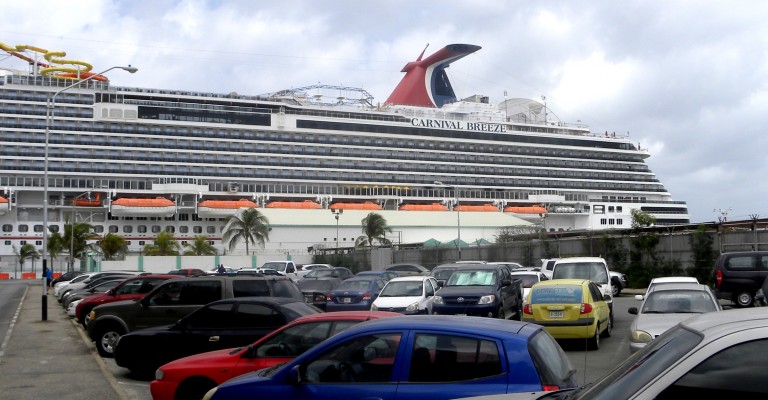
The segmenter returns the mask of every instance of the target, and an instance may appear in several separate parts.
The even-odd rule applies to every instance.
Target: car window
[[[560,346],[550,334],[543,330],[532,336],[528,346],[533,362],[542,382],[542,386],[547,386],[561,388],[572,386],[572,381],[575,372],[569,360]]]
[[[732,270],[736,271],[741,270],[754,270],[753,262],[753,258],[750,254],[749,256],[735,256],[728,258],[726,267],[728,270]]]
[[[247,279],[245,280],[233,280],[232,284],[234,297],[263,296],[271,296],[271,294],[266,280],[262,279]]]
[[[717,311],[716,307],[712,299],[708,293],[703,291],[681,290],[666,290],[664,291],[654,291],[649,294],[642,307],[642,313],[702,313],[706,312]]]
[[[499,375],[503,372],[496,342],[456,336],[433,334],[416,334],[412,351],[409,375],[409,382],[456,382]]]
[[[427,297],[432,296],[434,296],[435,293],[434,282],[431,281],[433,280],[426,280],[426,295]]]
[[[532,287],[533,285],[534,284],[539,282],[538,276],[535,274],[513,274],[515,275],[511,275],[512,279],[521,279],[523,287],[528,288]]]
[[[600,284],[604,284],[608,283],[608,277],[605,265],[599,262],[578,262],[574,263],[561,263],[556,265],[553,274],[553,279],[587,279]]]
[[[590,282],[588,286],[592,298],[592,302],[601,301],[603,300],[603,296],[600,290],[594,282]]]
[[[768,338],[739,344],[723,350],[709,358],[694,368],[660,394],[656,399],[710,398],[714,396],[721,398],[765,398],[768,394],[768,386],[765,382],[768,365],[768,359],[765,355],[765,350],[768,346]]]
[[[246,303],[240,303],[237,308],[235,313],[233,313],[233,319],[229,325],[232,328],[257,328],[278,327],[286,324],[287,322],[282,314],[276,310],[268,306],[262,304]]]
[[[303,295],[295,283],[287,279],[283,280],[275,280],[271,282],[272,286],[273,292],[272,296],[277,297],[283,297],[296,299],[301,300],[303,299]]]
[[[758,260],[758,262],[759,270],[766,271],[768,271],[768,256],[760,256]]]
[[[452,273],[445,286],[468,286],[479,285],[481,286],[496,285],[496,275],[494,270],[457,270]]]
[[[315,383],[361,383],[384,382],[390,381],[397,351],[401,336],[400,332],[369,335],[355,338],[337,346],[308,362],[303,370],[304,376],[304,381],[310,384]]]
[[[582,286],[578,285],[558,285],[556,286],[546,286],[533,288],[531,295],[531,304],[581,304],[583,297]]]
[[[200,308],[184,319],[185,326],[189,328],[219,328],[228,327],[234,320],[232,311],[233,305],[232,303],[222,303]]]
[[[450,277],[454,270],[455,269],[442,268],[441,269],[433,271],[432,275],[436,278],[434,279],[446,280]]]
[[[379,295],[379,297],[392,297],[415,296],[421,296],[423,292],[421,281],[390,281],[384,288]]]
[[[290,327],[275,335],[264,342],[256,349],[256,357],[293,357],[301,354],[328,338],[333,324],[331,321],[306,323]]]

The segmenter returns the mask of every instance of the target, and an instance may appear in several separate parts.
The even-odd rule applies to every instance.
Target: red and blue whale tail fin
[[[465,44],[450,44],[423,60],[421,59],[426,49],[420,55],[416,61],[410,62],[401,70],[406,74],[388,98],[385,104],[394,105],[402,105],[439,108],[446,104],[457,100],[455,94],[445,71],[451,63],[479,50],[480,46]]]

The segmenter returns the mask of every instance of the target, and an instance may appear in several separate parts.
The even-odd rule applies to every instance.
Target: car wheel
[[[112,358],[114,355],[114,350],[120,337],[125,333],[122,328],[115,324],[107,324],[106,326],[98,327],[96,331],[95,339],[95,345],[99,354],[103,357]]]
[[[180,384],[174,396],[174,400],[201,400],[206,393],[217,385],[214,381],[204,378],[196,378],[187,380]]]
[[[594,336],[590,339],[588,341],[588,349],[591,350],[598,350],[600,346],[600,328],[599,323],[596,327]]]
[[[747,291],[738,292],[734,295],[733,302],[738,307],[749,307],[753,305],[754,297],[754,293]]]
[[[612,294],[614,297],[619,296],[619,295],[621,292],[621,285],[614,282],[612,282]]]
[[[611,336],[613,323],[609,317],[608,323],[606,329],[602,332],[601,336],[604,338],[610,337]]]

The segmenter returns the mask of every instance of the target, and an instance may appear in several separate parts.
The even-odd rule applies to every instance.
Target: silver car
[[[564,399],[575,400],[598,399],[612,400],[643,399],[695,399],[714,398],[725,399],[768,398],[768,385],[766,381],[768,362],[765,352],[768,347],[768,315],[764,308],[749,308],[702,314],[674,326],[642,350],[633,354],[616,368],[594,382],[579,388],[558,391],[525,393],[471,397],[462,400],[549,400]]]
[[[705,285],[694,283],[669,283],[651,288],[640,308],[630,307],[628,311],[636,316],[630,326],[630,351],[635,352],[641,349],[671,327],[697,314],[709,312],[723,311],[713,292]]]

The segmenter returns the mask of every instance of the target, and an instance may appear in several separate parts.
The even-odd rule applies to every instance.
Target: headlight
[[[203,400],[209,400],[215,395],[217,388],[218,387],[213,387],[215,388],[211,389],[204,395]]]
[[[164,376],[164,374],[162,370],[161,369],[157,369],[155,373],[155,379],[158,380],[163,380]]]
[[[406,311],[409,312],[417,311],[419,308],[419,304],[417,301],[416,303],[410,304],[410,305],[406,307]]]
[[[377,311],[378,309],[378,307],[374,304],[372,304],[371,309],[371,311]]]
[[[478,304],[489,304],[493,303],[496,299],[495,295],[485,295],[487,296],[483,296],[479,299]]]
[[[96,313],[95,311],[91,311],[89,314],[89,317],[91,321],[95,320]]]
[[[444,304],[442,298],[443,297],[435,295],[433,299],[433,304]]]
[[[644,331],[639,330],[635,330],[631,332],[631,339],[630,337],[631,342],[640,343],[649,343],[653,340],[651,335],[648,333]]]

